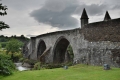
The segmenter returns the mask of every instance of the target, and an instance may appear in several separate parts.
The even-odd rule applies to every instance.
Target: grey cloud
[[[87,12],[89,16],[99,15],[103,15],[101,14],[106,13],[104,12],[110,8],[106,7],[108,6],[103,4],[99,5],[95,4],[88,5],[82,4],[84,5],[80,5],[80,6],[76,8],[75,13],[77,14],[81,13],[83,8],[86,8]]]
[[[82,4],[77,1],[79,0],[47,0],[45,4],[41,9],[35,10],[30,14],[33,18],[34,16],[34,19],[41,23],[48,24],[54,27],[57,27],[62,29],[79,27],[79,21],[76,19],[70,16],[74,14],[81,15],[82,13],[83,8],[87,8],[86,9],[88,13],[88,16],[101,15],[102,15],[106,12],[105,11],[109,9],[109,7],[107,5],[103,4],[100,5],[96,4],[87,5],[82,3]]]
[[[107,0],[105,2],[109,7],[110,10],[119,10],[120,8],[120,0],[111,0],[107,1]]]
[[[62,2],[63,0],[61,1],[57,0],[51,0],[51,2],[48,1],[49,2],[46,2],[45,6],[44,6],[40,9],[33,11],[30,15],[35,18],[38,22],[51,25],[51,26],[60,28],[64,29],[69,28],[73,28],[78,27],[78,21],[74,18],[71,16],[75,10],[78,5],[73,5],[75,4],[70,3],[68,0],[64,0],[66,2],[64,3]],[[68,5],[64,5],[67,4],[68,1],[70,4]],[[52,3],[52,2],[55,3],[56,3],[55,5],[53,4]],[[73,0],[69,0],[72,2]],[[58,3],[60,4],[58,5],[56,5]],[[51,7],[51,6],[52,5],[54,6]],[[59,6],[61,5],[62,7]],[[73,1],[77,1],[75,0]]]
[[[63,29],[68,28],[72,28],[73,26],[73,28],[77,26],[77,24],[78,24],[76,19],[72,17],[71,16],[71,15],[73,11],[73,9],[69,8],[68,10],[68,8],[64,10],[61,12],[57,12],[49,11],[43,8],[39,10],[37,10],[31,13],[31,17],[32,16],[38,21],[41,23],[48,24],[54,27],[58,27]]]
[[[107,6],[107,5],[102,4],[102,5],[93,4],[87,7],[89,14],[93,16],[96,15],[101,15],[105,13],[105,11],[109,9]]]
[[[12,8],[18,10],[23,10],[32,8],[34,6],[42,6],[40,5],[44,4],[45,0],[2,0],[1,3],[2,1],[3,5],[5,5],[9,8],[7,9]]]
[[[78,6],[79,4],[80,3],[76,0],[47,0],[45,6],[44,4],[44,9],[45,7],[48,11],[49,10],[57,12],[63,11],[66,7],[75,6],[75,5]]]
[[[113,10],[120,9],[120,5],[114,5],[112,8]]]

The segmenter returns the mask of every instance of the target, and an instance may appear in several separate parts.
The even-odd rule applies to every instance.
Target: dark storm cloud
[[[53,26],[53,27],[57,27],[62,29],[69,28],[74,28],[79,26],[79,21],[71,16],[72,15],[76,14],[80,16],[82,13],[83,8],[86,8],[87,11],[89,16],[97,15],[101,15],[108,9],[107,5],[101,4],[102,5],[92,4],[90,5],[82,4],[79,2],[77,1],[79,0],[47,0],[44,6],[41,8],[37,10],[35,10],[30,14],[33,18],[34,16],[34,19],[41,23],[47,24]]]
[[[31,13],[31,17],[32,16],[38,21],[43,23],[48,24],[54,27],[66,28],[67,27],[74,27],[78,25],[76,24],[78,24],[76,19],[72,17],[71,16],[74,11],[76,7],[69,7],[60,12],[51,11],[43,8],[38,10],[35,10],[35,11]]]
[[[64,0],[66,1],[62,0],[63,1],[55,0],[49,0],[52,1],[52,2],[48,2],[50,1],[46,2],[46,3],[41,9],[35,10],[30,14],[31,16],[35,18],[38,22],[51,25],[51,26],[61,28],[63,29],[68,28],[74,28],[78,26],[78,22],[77,19],[76,19],[71,16],[77,7],[79,5],[75,3],[69,3],[73,1],[74,0]],[[53,4],[51,3],[53,2]],[[77,5],[74,5],[75,4]]]

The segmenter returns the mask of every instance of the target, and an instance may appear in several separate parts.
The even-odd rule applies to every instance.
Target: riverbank
[[[103,67],[101,66],[94,66],[80,65],[76,65],[71,67],[70,67],[67,69],[66,70],[62,68],[51,69],[35,70],[27,71],[23,71],[19,72],[21,71],[14,72],[14,74],[10,76],[6,77],[0,77],[1,78],[0,80],[120,80],[120,68],[113,68],[110,70],[103,70]]]

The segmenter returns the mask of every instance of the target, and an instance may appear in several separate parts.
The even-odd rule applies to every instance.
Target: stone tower
[[[81,28],[85,27],[83,26],[89,23],[88,20],[89,19],[85,9],[84,7],[83,12],[81,18]]]
[[[104,18],[104,22],[105,21],[111,20],[111,18],[108,12],[107,10]]]

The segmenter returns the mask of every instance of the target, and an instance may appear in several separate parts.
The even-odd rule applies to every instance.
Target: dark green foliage
[[[25,43],[29,41],[30,40],[26,37],[23,36],[25,35],[17,36],[16,35],[9,37],[1,35],[0,35],[0,43],[2,46],[2,48],[5,48],[8,41],[12,39],[16,39],[22,42],[23,43]]]
[[[0,21],[0,30],[4,29],[9,28],[9,25],[6,24],[2,21]]]
[[[24,43],[29,41],[29,39],[23,35],[19,36],[14,35],[14,36],[9,37],[9,39],[13,38],[19,40]]]
[[[8,9],[7,6],[3,6],[1,2],[0,4],[0,15],[2,16],[7,15],[6,9],[7,10]],[[0,30],[4,29],[9,28],[9,25],[6,24],[2,21],[0,21]]]
[[[2,48],[5,48],[7,43],[8,42],[2,42],[0,43]]]
[[[0,10],[4,11],[2,12],[0,12],[1,17],[2,16],[7,15],[6,9],[7,10],[8,9],[7,6],[3,6],[1,2],[0,4]]]
[[[0,54],[0,74],[3,75],[8,75],[12,74],[12,70],[16,69],[15,68],[15,66],[12,61],[11,61],[9,56],[8,55]]]
[[[7,39],[9,38],[2,35],[0,37],[0,42],[5,42],[10,41]]]

